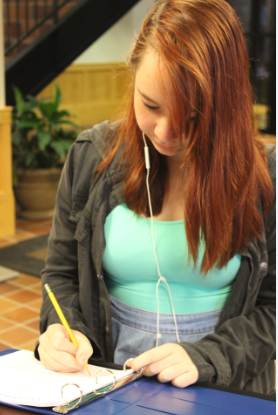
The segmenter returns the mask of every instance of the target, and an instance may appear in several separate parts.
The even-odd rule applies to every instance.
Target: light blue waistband
[[[136,329],[156,333],[157,327],[157,313],[143,310],[127,305],[110,296],[112,311],[112,317],[121,323]],[[223,308],[212,311],[194,314],[176,314],[176,318],[179,334],[184,335],[196,333],[204,333],[214,331],[220,319]],[[161,334],[175,334],[175,328],[172,314],[166,314],[160,313],[159,318],[159,330]]]

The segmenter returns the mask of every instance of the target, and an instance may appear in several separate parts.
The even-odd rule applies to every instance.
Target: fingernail
[[[85,365],[84,364],[87,360],[85,356],[83,355],[82,354],[79,358],[79,362],[81,365]]]

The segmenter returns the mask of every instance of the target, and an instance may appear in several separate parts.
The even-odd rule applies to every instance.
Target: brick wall
[[[4,22],[4,30],[5,50],[12,45],[22,36],[27,32],[32,29],[47,15],[53,11],[53,4],[56,3],[52,0],[3,0]],[[53,25],[53,17],[45,22],[37,29],[30,33],[27,38],[23,40],[21,44],[8,54],[5,59],[6,63],[35,39],[45,30]],[[82,0],[71,0],[58,11],[58,18],[60,18]],[[65,1],[63,0],[57,0],[56,2],[59,6]]]

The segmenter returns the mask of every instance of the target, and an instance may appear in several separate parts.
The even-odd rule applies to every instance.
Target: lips
[[[156,141],[155,143],[160,147],[165,149],[166,150],[172,150],[176,149],[178,145],[174,146],[170,146],[160,143]]]

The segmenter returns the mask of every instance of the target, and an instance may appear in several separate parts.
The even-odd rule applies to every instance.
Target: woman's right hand
[[[84,365],[93,353],[93,349],[87,337],[80,332],[75,330],[71,330],[78,344],[78,348],[71,342],[66,329],[60,324],[53,324],[48,327],[46,331],[40,336],[39,341],[38,353],[39,353],[41,361],[45,368],[57,372],[76,372],[84,369]]]

